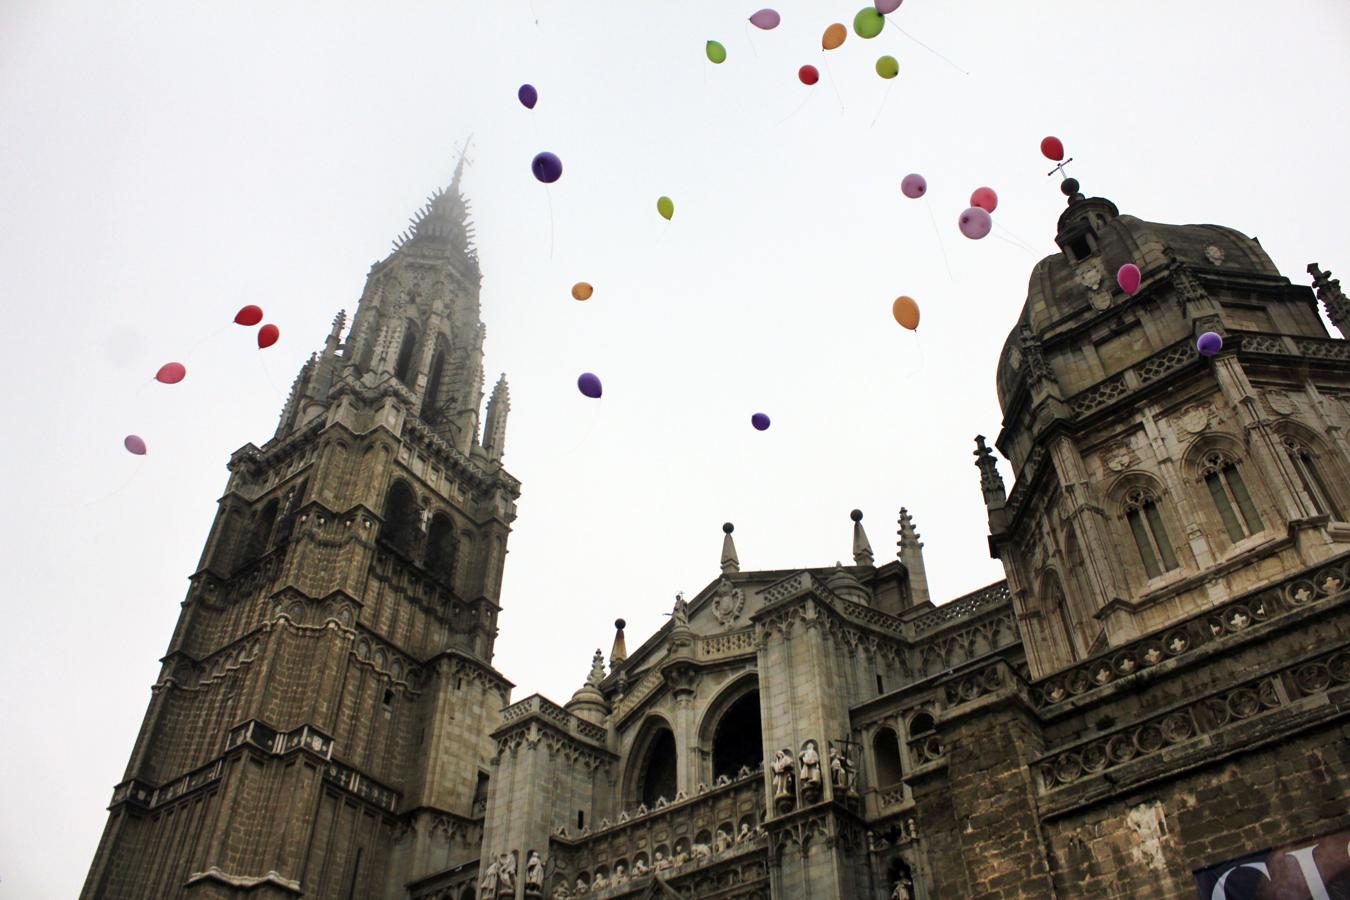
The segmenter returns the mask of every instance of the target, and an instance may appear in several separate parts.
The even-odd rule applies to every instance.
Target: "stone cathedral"
[[[503,467],[509,396],[504,377],[485,399],[479,267],[459,170],[370,273],[349,329],[344,314],[298,375],[273,439],[233,454],[227,484],[83,891],[86,898],[513,900],[536,898],[1203,898],[1350,898],[1350,340],[1350,302],[1330,274],[1311,264],[1312,289],[1284,278],[1257,241],[1227,227],[1147,223],[1067,182],[1055,253],[1037,264],[996,367],[1003,423],[993,443],[1016,477],[1008,491],[984,437],[977,438],[970,488],[984,493],[989,551],[1004,564],[1006,579],[959,598],[931,597],[915,521],[900,509],[896,558],[876,555],[859,511],[852,511],[850,565],[743,571],[728,522],[702,591],[675,599],[669,622],[629,652],[622,619],[572,696],[512,698],[512,683],[493,667],[502,571],[521,485]],[[1131,297],[1115,284],[1123,263],[1139,265],[1143,284]],[[1212,330],[1224,339],[1213,358],[1196,353],[1196,335]]]

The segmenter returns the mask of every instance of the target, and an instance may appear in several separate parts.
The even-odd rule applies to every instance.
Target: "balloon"
[[[1141,281],[1141,271],[1134,263],[1127,263],[1120,267],[1117,274],[1117,281],[1122,290],[1128,294],[1133,295],[1139,288]]]
[[[1198,338],[1196,346],[1200,354],[1207,357],[1212,357],[1222,350],[1223,342],[1222,338],[1219,334],[1212,332],[1205,332]]]
[[[989,233],[992,227],[992,219],[987,211],[979,207],[970,207],[959,217],[959,226],[962,234],[968,238],[976,240],[981,239]]]
[[[862,9],[855,16],[853,24],[855,32],[862,38],[867,39],[873,38],[880,34],[885,24],[884,16],[873,5]]]
[[[916,199],[923,196],[926,192],[926,180],[921,174],[913,173],[908,175],[902,180],[901,187],[902,192],[907,198]]]
[[[279,338],[279,328],[274,324],[267,324],[260,329],[257,336],[257,341],[259,349],[264,349],[273,345]]]
[[[749,17],[749,21],[757,27],[766,30],[770,30],[776,27],[780,24],[781,18],[778,12],[772,9],[766,8],[758,11]]]
[[[657,208],[660,215],[667,220],[671,220],[674,213],[674,207],[673,202],[668,196],[661,196],[657,202]]]
[[[724,46],[720,43],[714,40],[710,40],[706,42],[705,51],[708,59],[715,64],[721,64],[726,60],[727,54]]]
[[[770,419],[765,413],[754,413],[751,418],[752,425],[756,430],[761,431],[767,430],[770,425]]]
[[[898,73],[898,62],[894,57],[886,55],[879,58],[875,65],[875,69],[878,75],[884,79],[888,80],[894,78]]]
[[[252,326],[257,324],[263,319],[263,312],[261,308],[255,305],[246,305],[239,310],[234,318],[234,322],[243,326]]]
[[[1041,142],[1040,147],[1042,154],[1050,160],[1058,162],[1064,159],[1064,148],[1062,142],[1057,138],[1053,136],[1047,136]]]
[[[538,97],[538,93],[535,87],[529,84],[523,84],[518,90],[518,99],[527,109],[533,109],[537,103]]]
[[[990,188],[986,187],[982,187],[975,190],[971,195],[970,202],[972,207],[979,207],[990,213],[994,212],[998,203],[998,199],[996,193]]]
[[[599,378],[594,374],[587,372],[578,377],[578,388],[581,393],[588,398],[597,399],[601,397],[602,393],[602,387]]]
[[[163,364],[155,376],[156,380],[162,383],[169,384],[175,384],[183,380],[186,374],[185,368],[181,363],[175,362]]]
[[[822,37],[822,49],[827,50],[836,49],[844,43],[848,31],[842,23],[834,23],[827,27]]]
[[[593,295],[593,289],[592,285],[586,282],[578,282],[572,288],[571,294],[575,300],[582,301],[588,300]]]
[[[901,4],[902,0],[874,0],[874,4],[877,11],[883,15],[893,13]]]
[[[819,79],[819,72],[814,66],[808,65],[804,65],[799,69],[798,76],[800,81],[805,85],[813,85],[817,83]]]
[[[124,442],[125,449],[131,453],[137,455],[145,455],[147,451],[146,445],[143,439],[136,435],[132,434],[125,437]]]
[[[545,151],[537,154],[533,159],[531,167],[534,175],[541,183],[555,183],[562,175],[562,163],[558,156],[550,152]]]
[[[911,298],[907,296],[900,296],[894,301],[892,310],[895,320],[903,327],[912,331],[917,329],[920,315],[917,303]]]

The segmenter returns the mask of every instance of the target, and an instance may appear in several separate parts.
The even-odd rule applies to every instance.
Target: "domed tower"
[[[1004,347],[997,368],[997,391],[1004,418],[996,446],[1011,463],[1016,484],[1006,496],[991,453],[978,437],[976,455],[989,514],[991,554],[1003,561],[1036,678],[1158,628],[1350,548],[1350,445],[1350,343],[1328,336],[1311,290],[1283,278],[1257,240],[1220,225],[1160,225],[1121,214],[1110,200],[1073,193],[1057,224],[1059,252],[1040,261],[1032,272],[1026,301]],[[1116,272],[1127,262],[1139,267],[1143,280],[1133,296],[1118,287]],[[1206,331],[1220,334],[1224,346],[1213,358],[1197,353],[1196,338]]]

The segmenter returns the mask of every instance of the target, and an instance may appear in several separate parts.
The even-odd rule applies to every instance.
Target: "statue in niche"
[[[526,894],[541,894],[543,889],[545,873],[544,862],[537,850],[530,850],[527,862],[525,880]]]
[[[499,864],[494,861],[488,865],[480,882],[480,888],[479,897],[485,900],[495,900],[498,886],[498,878]]]
[[[707,843],[697,842],[692,845],[691,852],[692,857],[697,860],[709,857],[712,853],[712,849]]]
[[[775,798],[786,798],[792,795],[794,771],[794,763],[791,751],[787,749],[776,751],[772,765],[772,783]]]
[[[632,868],[632,875],[634,878],[645,877],[650,871],[644,859],[640,857],[634,861]]]
[[[831,743],[828,748],[830,769],[833,787],[836,793],[846,795],[854,793],[855,787],[855,777],[851,763],[846,753],[842,752]]]
[[[742,822],[740,830],[736,836],[735,840],[737,844],[742,844],[751,841],[754,836],[751,830],[748,822]]]
[[[821,791],[821,780],[820,759],[815,740],[808,740],[803,744],[799,759],[802,794],[810,799],[818,797]]]
[[[652,867],[653,871],[662,871],[670,867],[671,863],[666,859],[661,850],[655,851]]]
[[[514,882],[517,866],[514,852],[501,853],[498,859],[498,875],[499,881],[498,894],[514,894]]]
[[[555,888],[551,896],[552,900],[570,900],[571,896],[572,896],[566,884],[564,883],[559,883]]]
[[[897,882],[890,896],[890,900],[914,900],[912,879],[906,874],[902,874],[900,878]]]
[[[614,873],[611,880],[613,885],[617,886],[622,884],[627,881],[626,871],[624,866],[622,863],[616,864]]]
[[[574,892],[576,896],[583,896],[589,893],[589,889],[584,879],[578,876],[575,886]]]
[[[609,887],[609,882],[603,873],[604,872],[597,871],[593,879],[592,886],[593,890],[597,892],[601,891]]]
[[[730,833],[719,827],[714,838],[714,852],[721,854],[733,845],[733,839]]]

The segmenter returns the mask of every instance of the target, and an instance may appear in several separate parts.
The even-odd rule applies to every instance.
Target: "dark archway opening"
[[[419,528],[418,523],[418,511],[413,493],[407,484],[397,480],[390,488],[385,505],[382,538],[390,546],[405,556],[411,556]]]
[[[873,746],[878,786],[884,787],[898,783],[902,780],[903,774],[898,739],[895,731],[889,728],[880,728],[874,736]]]
[[[663,797],[668,801],[673,799],[677,790],[677,754],[675,741],[672,732],[667,729],[661,729],[652,739],[643,768],[639,787],[640,801],[650,809],[654,806],[658,798]]]
[[[441,385],[444,375],[446,353],[443,347],[438,345],[432,360],[423,402],[421,416],[428,423],[435,424],[439,421],[440,415],[437,406],[440,400]]]
[[[448,587],[452,586],[457,552],[457,542],[454,523],[449,517],[443,514],[437,514],[432,520],[428,531],[425,567],[430,574]]]
[[[747,693],[735,701],[726,711],[718,722],[713,739],[713,778],[725,775],[734,778],[743,766],[753,771],[762,765],[764,756],[761,728],[760,698],[757,690]]]
[[[413,358],[417,343],[418,336],[414,326],[410,322],[406,327],[398,355],[396,359],[395,372],[395,377],[410,387],[413,386],[411,379]]]

